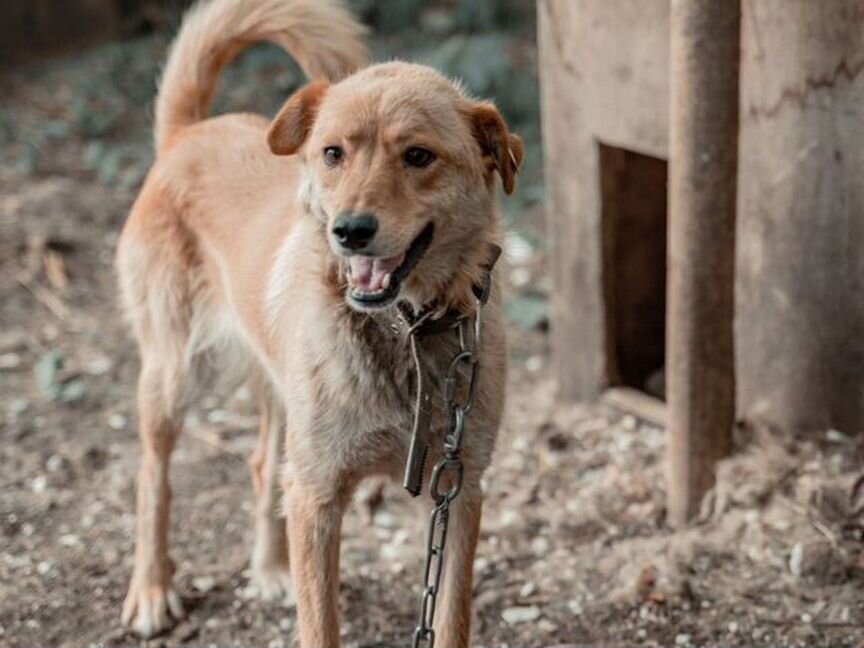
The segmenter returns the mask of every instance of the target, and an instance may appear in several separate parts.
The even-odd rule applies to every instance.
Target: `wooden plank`
[[[661,400],[632,388],[624,387],[614,387],[606,390],[601,397],[601,402],[619,411],[630,414],[638,419],[651,425],[666,429],[668,420],[667,405]]]
[[[668,521],[674,526],[682,526],[697,513],[704,493],[714,484],[715,463],[729,452],[735,411],[735,389],[733,344],[735,221],[737,166],[740,0],[679,0],[671,3],[671,82],[668,288],[666,380],[669,415],[668,476]]]

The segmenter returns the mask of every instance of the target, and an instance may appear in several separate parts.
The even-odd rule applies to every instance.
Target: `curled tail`
[[[366,64],[367,50],[363,40],[366,29],[355,20],[339,0],[201,0],[186,15],[171,50],[161,81],[155,109],[155,142],[157,152],[164,150],[174,135],[187,126],[206,118],[220,71],[241,51],[254,43],[266,41],[279,45],[293,57],[310,79],[323,78],[335,80]]]

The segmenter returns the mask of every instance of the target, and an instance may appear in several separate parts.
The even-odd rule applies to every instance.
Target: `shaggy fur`
[[[138,485],[138,524],[134,571],[122,618],[144,637],[163,631],[184,612],[172,584],[173,567],[168,550],[170,492],[168,466],[187,405],[208,369],[234,381],[251,380],[258,388],[262,410],[260,447],[250,460],[257,499],[252,575],[263,595],[282,596],[292,584],[297,598],[300,642],[304,648],[338,647],[339,540],[342,514],[359,480],[373,474],[401,477],[411,429],[414,377],[406,332],[394,305],[360,310],[346,298],[349,261],[331,234],[336,216],[345,213],[374,213],[380,226],[367,254],[381,258],[403,254],[426,226],[434,227],[433,242],[401,287],[399,298],[418,309],[429,305],[471,313],[476,306],[470,288],[481,278],[489,244],[500,239],[500,222],[493,203],[497,173],[509,194],[522,153],[521,141],[510,133],[493,105],[469,98],[459,87],[427,67],[393,62],[358,70],[366,61],[361,28],[335,0],[213,0],[189,12],[170,55],[159,93],[155,124],[157,157],[122,233],[117,260],[123,302],[141,351],[138,406],[143,456]],[[468,645],[472,564],[481,516],[480,478],[491,457],[503,404],[506,354],[498,284],[486,309],[479,390],[464,441],[465,482],[452,513],[444,581],[437,614],[439,647]],[[261,39],[276,42],[290,52],[314,81],[290,98],[272,123],[257,115],[236,114],[204,119],[220,70],[242,48]],[[423,339],[421,353],[429,384],[438,385],[456,346],[452,335]],[[436,153],[437,159],[425,169],[405,166],[404,151],[417,145]],[[338,165],[327,165],[322,151],[337,144],[346,152]],[[432,437],[432,462],[442,441],[438,430]],[[286,520],[279,517],[280,476]]]

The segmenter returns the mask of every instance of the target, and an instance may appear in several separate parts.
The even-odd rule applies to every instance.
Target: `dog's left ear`
[[[302,146],[312,128],[320,104],[329,86],[327,80],[320,80],[308,84],[296,92],[288,99],[270,125],[267,136],[267,140],[271,151],[277,155],[291,155],[296,153]]]
[[[490,158],[501,177],[504,190],[509,196],[515,190],[515,177],[523,158],[524,152],[523,140],[517,135],[510,133],[502,116],[493,104],[486,102],[479,102],[468,106],[467,115],[473,131],[474,136],[481,148],[483,155]]]

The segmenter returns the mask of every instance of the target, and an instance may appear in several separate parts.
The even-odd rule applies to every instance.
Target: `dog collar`
[[[449,309],[442,316],[435,318],[431,315],[435,312],[434,303],[426,306],[417,315],[407,302],[401,301],[398,305],[399,310],[409,329],[410,334],[423,337],[439,334],[457,327],[462,321],[466,319],[467,315],[456,309]],[[472,286],[472,291],[480,307],[484,306],[490,297],[492,281],[492,272],[502,252],[501,247],[495,244],[489,244],[487,260],[482,267],[484,272],[481,282]]]

